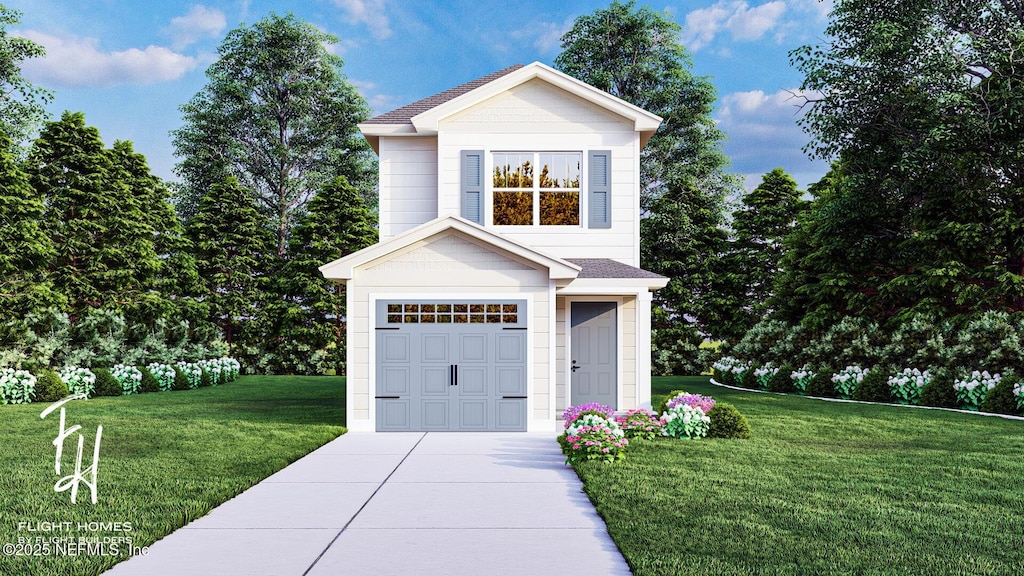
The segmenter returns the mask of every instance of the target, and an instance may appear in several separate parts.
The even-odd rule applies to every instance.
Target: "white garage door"
[[[526,431],[526,351],[527,317],[526,302],[522,300],[404,300],[376,302],[376,427],[378,431]]]

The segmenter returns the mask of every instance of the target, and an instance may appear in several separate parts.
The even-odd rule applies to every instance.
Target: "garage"
[[[528,314],[526,300],[505,299],[499,300],[454,299],[450,300],[377,300],[375,310],[376,386],[376,431],[527,431],[527,352]]]

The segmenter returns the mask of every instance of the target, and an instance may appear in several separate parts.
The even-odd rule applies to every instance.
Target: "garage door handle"
[[[454,381],[454,385],[458,387],[458,367],[457,365],[453,365]]]
[[[451,386],[458,386],[458,372],[457,365],[453,364],[450,367],[450,377],[449,381]]]

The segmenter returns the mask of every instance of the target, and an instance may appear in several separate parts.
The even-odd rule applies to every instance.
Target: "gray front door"
[[[616,302],[571,302],[571,330],[570,334],[571,346],[571,405],[595,402],[617,408],[617,349]]]
[[[526,338],[527,314],[525,301],[485,301],[481,300],[441,301],[378,301],[376,336],[376,430],[384,431],[526,430]]]

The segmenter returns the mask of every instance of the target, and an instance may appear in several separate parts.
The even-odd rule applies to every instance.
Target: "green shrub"
[[[172,390],[177,391],[186,390],[190,390],[190,384],[187,375],[183,372],[181,368],[175,365],[173,368],[175,373],[174,382],[172,386]]]
[[[867,373],[864,378],[855,390],[852,398],[855,400],[871,402],[889,403],[893,402],[891,389],[888,383],[889,370],[880,366],[876,366]]]
[[[96,379],[93,397],[110,396],[120,396],[123,392],[122,386],[108,369],[104,368],[95,368],[92,370],[95,375]]]
[[[658,408],[658,414],[660,415],[665,413],[667,409],[667,403],[673,398],[681,394],[685,394],[688,392],[681,390],[673,390],[666,395],[660,404]]]
[[[795,370],[789,365],[783,365],[775,374],[768,383],[768,389],[770,392],[783,393],[792,393],[797,391],[790,374]]]
[[[791,327],[784,321],[764,318],[753,326],[733,348],[732,353],[739,357],[757,359],[757,363],[772,362],[778,364],[785,360],[772,353],[780,351],[778,344],[784,341]]]
[[[1013,392],[1013,387],[1021,381],[1020,377],[1012,376],[1008,376],[1002,378],[996,386],[988,392],[980,408],[981,412],[986,412],[1011,415],[1020,415],[1021,411],[1017,405],[1017,399]]]
[[[140,393],[156,392],[160,392],[159,383],[147,367],[143,366],[138,367],[142,374],[142,379],[140,387]]]
[[[749,423],[736,407],[727,403],[717,402],[708,413],[710,420],[710,425],[707,437],[712,438],[738,438],[745,439],[751,437]]]
[[[947,370],[939,370],[932,378],[929,382],[922,390],[921,395],[920,404],[924,406],[952,408],[959,408],[959,403],[953,385],[954,379],[951,373]]]
[[[734,375],[730,370],[715,370],[713,376],[716,381],[724,385],[731,386],[737,386]]]
[[[37,377],[33,402],[55,402],[69,395],[69,391],[67,386],[53,370],[46,369],[41,371]]]
[[[205,368],[201,368],[201,376],[199,384],[200,387],[208,387],[214,385],[213,376]]]
[[[833,373],[832,368],[824,367],[817,370],[814,376],[808,384],[806,394],[809,396],[813,396],[831,398],[835,398],[837,395],[834,385],[831,379]]]
[[[755,371],[752,367],[743,373],[742,377],[738,383],[740,387],[751,389],[758,389],[759,385]]]

